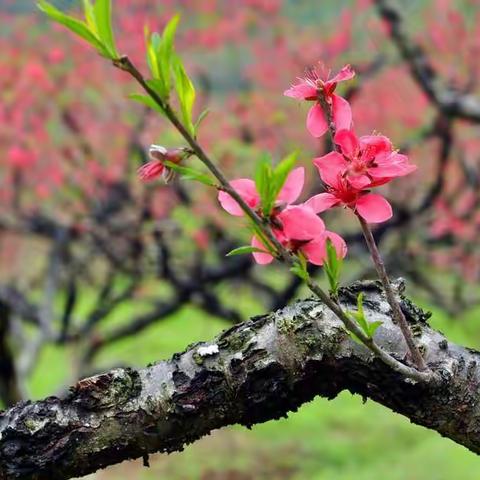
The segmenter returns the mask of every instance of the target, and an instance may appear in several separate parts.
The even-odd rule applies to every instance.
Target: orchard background
[[[149,144],[182,145],[180,137],[151,111],[126,99],[136,87],[87,46],[37,14],[29,2],[5,2],[1,2],[0,64],[0,344],[0,401],[4,407],[24,398],[38,398],[59,393],[78,378],[117,366],[140,366],[165,357],[230,325],[307,295],[298,279],[279,267],[257,268],[248,256],[225,258],[227,252],[248,241],[248,233],[219,210],[215,194],[195,183],[177,179],[168,187],[159,181],[145,185],[139,181],[135,171],[146,161]],[[480,117],[444,106],[431,92],[432,83],[467,98],[479,94],[480,11],[475,0],[402,2],[401,30],[409,41],[421,47],[426,74],[415,69],[415,63],[369,1],[296,1],[258,0],[216,1],[184,0],[156,2],[114,0],[119,49],[144,66],[144,24],[160,31],[175,12],[182,16],[176,43],[197,88],[199,110],[210,109],[200,128],[202,141],[232,178],[251,175],[256,161],[265,150],[280,158],[298,147],[301,165],[312,171],[311,159],[329,150],[328,140],[312,138],[305,129],[306,106],[282,96],[294,79],[320,60],[336,71],[349,62],[358,71],[354,81],[338,87],[352,105],[356,133],[365,135],[379,129],[419,167],[417,172],[382,189],[394,206],[395,216],[374,231],[392,275],[405,277],[409,294],[433,313],[432,325],[447,333],[452,340],[473,347],[479,347],[480,213]],[[344,394],[332,404],[318,399],[287,419],[254,427],[252,433],[236,427],[218,431],[177,455],[152,457],[150,471],[137,462],[125,463],[91,477],[242,479],[373,479],[475,479],[480,463],[474,454],[374,404],[360,407],[361,399]],[[347,241],[349,248],[343,282],[372,277],[372,268],[358,228],[347,217],[329,213],[326,219]],[[80,2],[56,1],[57,7],[78,9]],[[312,181],[305,190],[318,194],[321,186]]]

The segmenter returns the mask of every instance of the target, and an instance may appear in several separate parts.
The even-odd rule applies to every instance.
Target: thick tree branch
[[[0,415],[0,480],[52,480],[81,476],[123,460],[144,457],[150,453],[177,451],[216,428],[238,423],[247,426],[284,416],[318,395],[332,398],[345,389],[372,399],[410,418],[412,422],[431,428],[476,452],[480,452],[480,408],[478,402],[478,390],[480,382],[479,353],[448,342],[443,335],[429,328],[423,312],[404,298],[402,307],[415,332],[429,366],[443,379],[437,384],[417,383],[403,378],[375,357],[368,349],[352,340],[337,317],[317,300],[302,301],[277,312],[258,317],[225,331],[211,342],[194,344],[168,361],[155,364],[142,370],[118,369],[78,382],[64,399],[52,397],[43,401],[22,403]],[[407,349],[400,331],[390,318],[390,308],[376,282],[355,284],[341,292],[341,300],[345,308],[353,308],[359,290],[365,291],[366,318],[384,322],[377,332],[377,342],[398,359],[406,358]]]

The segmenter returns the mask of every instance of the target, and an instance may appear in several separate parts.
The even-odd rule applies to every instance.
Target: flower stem
[[[168,103],[161,98],[148,84],[141,73],[134,65],[128,57],[124,56],[113,61],[114,66],[130,74],[142,87],[163,111],[172,124],[188,143],[192,151],[216,178],[219,182],[221,189],[227,193],[235,200],[245,213],[258,227],[275,249],[278,254],[280,260],[290,266],[295,265],[298,260],[296,256],[282,245],[277,239],[273,233],[270,226],[252,209],[248,205],[231,185],[223,174],[209,157],[197,141],[184,126]],[[308,277],[307,284],[309,288],[341,321],[347,330],[354,333],[365,346],[371,350],[374,354],[395,371],[408,378],[421,382],[430,382],[433,378],[430,372],[422,372],[405,365],[383,350],[374,342],[373,338],[368,337],[348,315],[337,302],[330,297],[315,281]]]
[[[377,246],[371,230],[368,224],[358,213],[357,216],[362,227],[363,233],[374,264],[378,275],[382,283],[389,304],[392,310],[394,319],[398,325],[403,335],[416,367],[421,371],[427,370],[427,366],[418,348],[415,343],[413,336],[407,321],[396,298],[393,290],[381,255]]]

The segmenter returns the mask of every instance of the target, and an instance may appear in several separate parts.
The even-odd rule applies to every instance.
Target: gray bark
[[[433,386],[405,380],[373,356],[369,350],[353,341],[333,314],[316,300],[301,301],[279,311],[255,318],[226,330],[210,342],[191,345],[183,352],[176,354],[169,360],[151,365],[142,370],[118,369],[78,382],[64,398],[52,397],[42,401],[21,403],[0,415],[0,479],[53,480],[81,476],[127,459],[147,457],[149,453],[177,451],[215,429],[232,424],[250,425],[282,417],[319,395],[332,399],[344,389],[370,398],[410,418],[412,422],[428,427],[476,452],[480,452],[480,413],[478,394],[480,378],[479,353],[451,343],[440,333],[431,329],[426,322],[428,315],[403,298],[402,307],[428,364],[443,380]],[[347,309],[353,309],[357,293],[364,290],[366,315],[370,321],[381,320],[383,324],[376,333],[376,342],[399,360],[407,361],[407,349],[400,330],[391,320],[390,309],[377,283],[361,283],[342,290],[341,301]]]

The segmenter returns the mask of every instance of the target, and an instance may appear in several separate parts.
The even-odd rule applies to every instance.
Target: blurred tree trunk
[[[373,356],[369,350],[353,341],[340,322],[322,303],[312,300],[302,301],[273,313],[255,318],[226,330],[211,342],[193,344],[167,361],[151,365],[144,369],[116,369],[78,382],[64,398],[51,397],[43,401],[22,403],[0,415],[0,480],[58,480],[81,476],[127,459],[142,458],[148,464],[148,453],[178,451],[216,428],[239,423],[246,426],[285,416],[318,395],[332,399],[344,389],[362,395],[408,417],[412,422],[428,427],[476,452],[480,452],[480,403],[477,398],[480,387],[480,353],[451,343],[440,333],[431,329],[426,322],[428,315],[401,296],[401,304],[427,362],[441,380],[434,384],[417,383],[402,377]],[[341,290],[340,301],[346,309],[353,310],[359,291],[363,292],[367,320],[383,322],[376,335],[377,343],[398,359],[408,360],[407,349],[400,331],[391,319],[389,306],[376,282],[362,282]]]
[[[10,319],[10,307],[5,303],[0,301],[0,401],[7,407],[11,406],[18,402],[22,399],[19,386],[18,385],[16,372],[13,353],[9,345]]]

